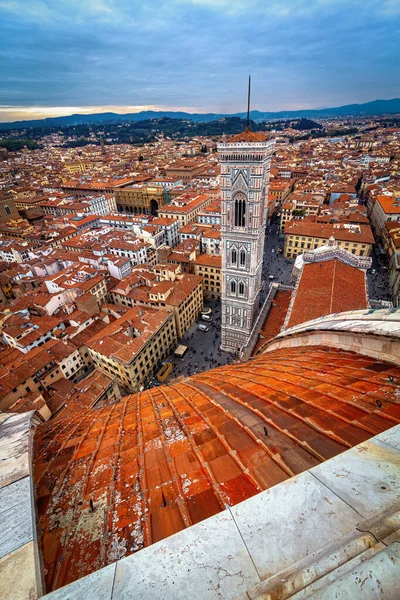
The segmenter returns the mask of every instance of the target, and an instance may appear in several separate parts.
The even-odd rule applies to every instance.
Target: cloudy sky
[[[144,109],[176,109],[194,112],[235,112],[246,108],[246,79],[250,69],[252,76],[252,109],[269,110],[326,107],[400,96],[400,0],[72,0],[0,0],[0,121],[85,112],[131,112]]]

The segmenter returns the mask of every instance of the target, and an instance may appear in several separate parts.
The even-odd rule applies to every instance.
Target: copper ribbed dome
[[[39,524],[48,591],[55,589],[156,541],[160,540],[310,468],[391,427],[400,421],[400,412],[395,381],[400,377],[400,368],[389,363],[342,350],[323,347],[300,348],[273,351],[245,363],[217,368],[168,386],[159,387],[125,397],[119,403],[99,409],[81,410],[38,426],[35,438],[35,480]]]

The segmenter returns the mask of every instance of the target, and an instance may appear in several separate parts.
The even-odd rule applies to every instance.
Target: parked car
[[[208,314],[202,314],[201,319],[205,321],[210,322],[212,321],[212,317]]]

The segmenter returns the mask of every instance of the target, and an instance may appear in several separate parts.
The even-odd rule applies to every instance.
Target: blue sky
[[[261,110],[283,110],[332,106],[400,96],[400,0],[146,0],[0,0],[0,121],[108,110],[124,112],[147,108],[197,111],[234,112],[245,109],[247,76],[250,69],[252,76],[252,107]]]

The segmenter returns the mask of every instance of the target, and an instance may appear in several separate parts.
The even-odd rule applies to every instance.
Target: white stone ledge
[[[40,420],[33,411],[28,413],[18,414],[9,413],[0,415],[0,598],[7,600],[35,600],[43,595],[40,564],[36,533],[36,520],[32,473],[32,459],[33,429]]]

